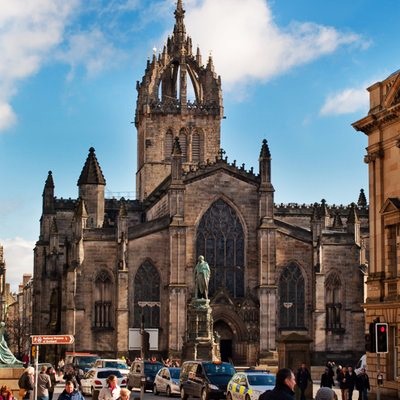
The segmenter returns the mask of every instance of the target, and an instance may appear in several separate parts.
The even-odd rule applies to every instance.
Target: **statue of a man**
[[[195,298],[201,298],[208,299],[208,290],[210,275],[210,268],[207,262],[205,261],[203,256],[199,256],[197,266],[196,264],[194,272],[195,292]]]

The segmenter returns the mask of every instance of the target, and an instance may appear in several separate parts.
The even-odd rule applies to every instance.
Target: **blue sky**
[[[205,63],[211,53],[216,72],[221,75],[226,119],[222,123],[222,145],[229,160],[258,169],[258,157],[262,140],[267,138],[272,156],[272,175],[276,202],[315,203],[325,198],[329,204],[348,204],[357,200],[360,188],[367,190],[367,165],[363,163],[367,138],[350,125],[368,113],[368,87],[400,68],[400,54],[398,49],[400,2],[396,0],[238,0],[185,0],[187,33],[192,37],[194,47],[199,46]],[[15,291],[23,273],[32,273],[32,250],[38,237],[43,186],[49,170],[53,171],[56,197],[77,198],[77,182],[90,147],[94,147],[107,182],[106,190],[112,193],[135,193],[136,151],[136,131],[133,123],[136,100],[136,81],[142,79],[147,59],[161,49],[174,24],[175,0],[3,0],[0,9],[0,183],[0,242],[3,246],[7,265],[7,279]]]

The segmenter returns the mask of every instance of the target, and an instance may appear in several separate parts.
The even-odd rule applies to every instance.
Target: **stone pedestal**
[[[188,308],[188,315],[186,339],[183,350],[183,357],[187,360],[209,360],[220,359],[219,343],[215,343],[213,331],[213,321],[211,313],[211,308],[208,299],[193,299]]]
[[[17,366],[8,366],[0,365],[0,379],[1,385],[7,385],[12,391],[15,398],[19,400],[19,392],[18,381],[20,377],[24,371],[22,364],[20,366],[16,365]]]

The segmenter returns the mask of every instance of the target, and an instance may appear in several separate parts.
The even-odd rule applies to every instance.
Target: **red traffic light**
[[[382,325],[378,328],[380,328],[380,332],[383,333],[387,332],[386,331],[386,326],[384,325]]]

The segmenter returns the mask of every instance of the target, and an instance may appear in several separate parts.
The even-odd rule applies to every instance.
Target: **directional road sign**
[[[72,335],[31,335],[31,341],[32,345],[43,345],[62,344],[70,344],[74,343],[74,336]]]

